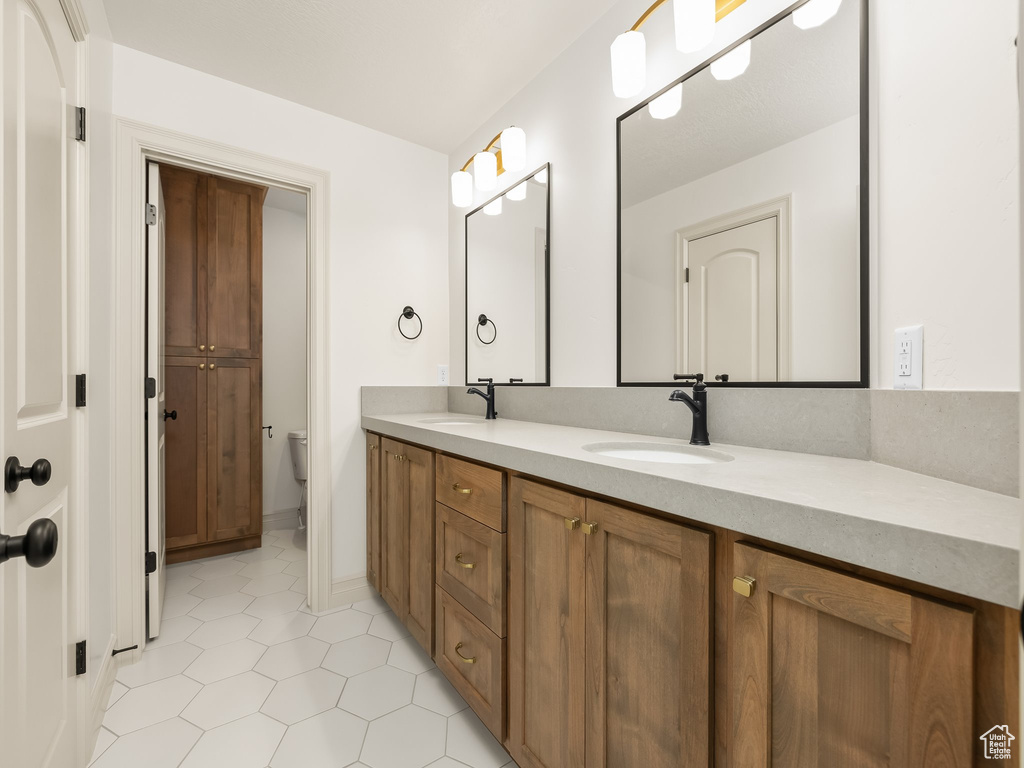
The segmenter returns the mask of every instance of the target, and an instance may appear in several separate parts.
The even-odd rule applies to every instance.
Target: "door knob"
[[[18,488],[21,482],[30,479],[35,486],[44,486],[51,478],[51,466],[49,461],[43,458],[37,460],[28,468],[21,466],[19,460],[15,455],[8,458],[5,464],[5,492],[14,493]]]
[[[21,536],[9,536],[0,534],[0,564],[14,557],[25,557],[27,563],[30,567],[37,568],[44,566],[50,562],[56,554],[59,536],[56,524],[50,518],[42,518],[31,523],[25,535]]]
[[[166,422],[167,419],[176,420],[177,418],[177,413],[176,409],[169,412],[164,408],[163,417]]]

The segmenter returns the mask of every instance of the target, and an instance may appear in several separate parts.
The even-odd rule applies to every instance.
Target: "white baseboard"
[[[294,529],[298,527],[298,512],[297,508],[293,508],[263,514],[263,531]]]
[[[332,588],[328,606],[331,610],[368,599],[377,593],[363,575],[351,578],[335,580],[332,583]]]
[[[81,752],[84,756],[83,765],[87,765],[93,754],[116,676],[118,665],[117,661],[113,654],[115,639],[112,634],[103,655],[101,666],[97,674],[97,678],[92,690],[87,695],[85,718],[80,731],[82,735]]]

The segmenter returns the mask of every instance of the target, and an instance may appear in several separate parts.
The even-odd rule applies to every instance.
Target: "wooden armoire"
[[[167,411],[176,411],[176,419],[166,421],[166,534],[167,562],[172,563],[259,547],[262,531],[262,210],[266,188],[164,165],[160,168],[166,220],[165,266],[166,387]]]

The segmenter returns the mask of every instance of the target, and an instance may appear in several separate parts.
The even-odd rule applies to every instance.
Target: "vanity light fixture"
[[[651,117],[658,119],[667,119],[675,116],[680,111],[682,102],[682,82],[678,84],[649,103],[648,108]]]
[[[483,191],[491,191],[497,184],[497,177],[506,170],[515,171],[525,169],[526,161],[526,135],[523,129],[511,126],[494,137],[482,151],[473,155],[460,170],[452,174],[451,179],[452,204],[459,209],[472,206],[474,188]],[[472,165],[473,173],[468,172]]]
[[[749,66],[751,57],[752,41],[748,39],[728,53],[711,63],[710,67],[711,73],[716,80],[723,81],[731,80],[743,74]]]
[[[497,160],[496,155],[488,151],[476,153],[473,159],[475,188],[479,190],[484,191],[489,191],[495,188],[497,181]]]
[[[836,15],[843,0],[810,0],[806,4],[793,11],[792,18],[795,25],[799,28],[805,30],[820,26]]]
[[[504,197],[511,201],[521,201],[525,199],[527,195],[527,188],[528,184],[525,180],[509,190]]]
[[[503,197],[500,196],[494,200],[483,208],[483,212],[488,215],[494,216],[502,214],[502,201]]]

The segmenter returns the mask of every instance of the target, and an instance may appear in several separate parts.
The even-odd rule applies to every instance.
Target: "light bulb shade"
[[[485,206],[484,205],[483,211],[485,214],[493,216],[501,214],[502,210],[502,197],[498,197],[493,201]]]
[[[462,208],[469,207],[473,201],[473,178],[471,174],[461,170],[454,173],[451,178],[451,185],[452,203],[455,207]]]
[[[700,51],[711,43],[714,37],[716,18],[716,0],[673,0],[673,11],[674,15],[676,47],[680,52],[689,53]]]
[[[843,0],[812,0],[792,12],[793,23],[800,29],[810,29],[821,25],[836,15]]]
[[[637,95],[644,88],[646,80],[646,47],[644,35],[638,31],[627,31],[617,37],[611,46],[612,83],[614,95],[619,98],[626,98]]]
[[[527,190],[528,182],[524,181],[509,190],[506,194],[507,199],[511,201],[520,201],[525,199],[527,195]]]
[[[750,64],[752,47],[751,40],[747,40],[737,47],[711,64],[711,73],[717,80],[724,81],[733,79],[743,74]]]
[[[650,115],[656,119],[667,119],[675,116],[681,110],[682,96],[682,83],[680,83],[669,90],[649,103],[648,108]]]
[[[473,166],[473,173],[476,189],[483,191],[488,191],[495,188],[497,181],[497,160],[496,155],[490,152],[481,152],[474,155]]]
[[[533,178],[538,184],[545,185],[548,183],[548,171],[546,167],[536,173]]]
[[[509,171],[522,171],[526,166],[526,135],[523,129],[513,126],[502,131],[501,138],[502,163],[504,168]]]

